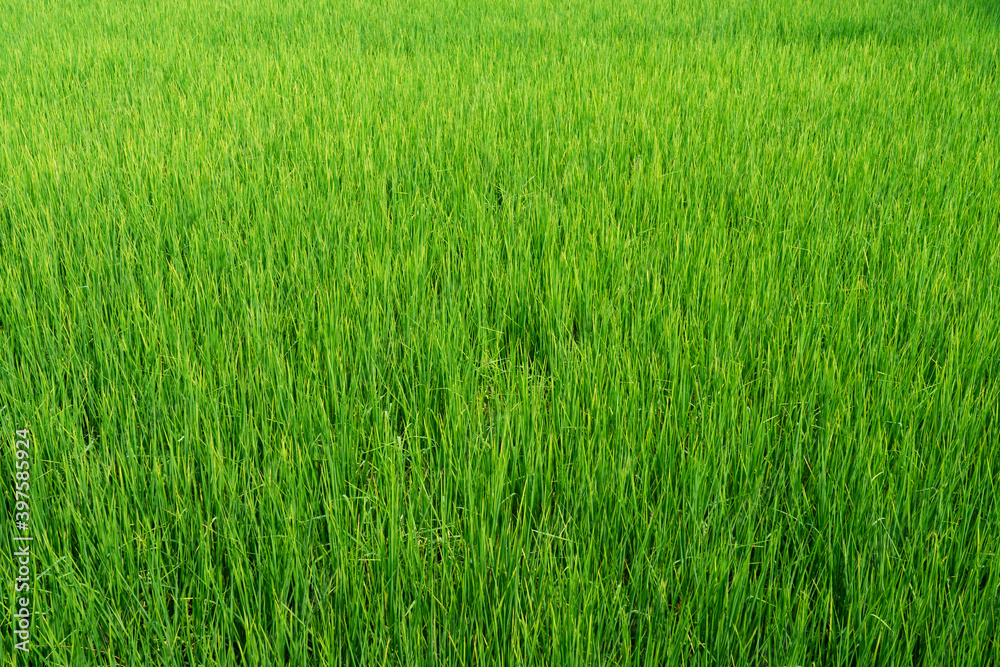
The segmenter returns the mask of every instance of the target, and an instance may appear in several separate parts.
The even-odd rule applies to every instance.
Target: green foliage
[[[27,423],[34,434],[33,520],[36,573],[32,665],[233,665],[320,664],[791,665],[995,664],[998,660],[1000,417],[1000,88],[996,28],[970,3],[717,0],[341,2],[13,2],[0,13],[0,419],[9,436]],[[13,581],[12,541],[1,531],[0,580]],[[0,600],[4,619],[14,607],[12,585]]]

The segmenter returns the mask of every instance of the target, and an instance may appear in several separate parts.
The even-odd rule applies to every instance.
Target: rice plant
[[[0,531],[0,618],[12,620],[0,650],[3,665],[996,665],[1000,656],[1000,483],[1000,24],[994,4],[980,1],[624,0],[477,0],[68,2],[9,0],[0,12],[0,416],[4,439],[6,529]],[[31,430],[31,648],[16,650],[15,442],[17,429]]]

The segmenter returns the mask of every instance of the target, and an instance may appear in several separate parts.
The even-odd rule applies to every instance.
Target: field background
[[[1000,484],[1000,10],[991,2],[785,0],[304,2],[3,2],[0,12],[0,438],[12,453],[15,427],[33,429],[34,649],[22,665],[981,665],[1000,663]],[[0,659],[12,666],[13,543],[0,529]],[[4,485],[5,526],[13,512],[13,488]],[[14,455],[3,454],[3,476],[12,478]]]

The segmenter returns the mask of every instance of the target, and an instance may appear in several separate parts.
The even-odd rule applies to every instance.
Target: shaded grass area
[[[12,3],[0,22],[0,155],[0,415],[6,429],[32,427],[35,552],[34,664],[170,664],[922,664],[995,662],[998,598],[998,246],[997,43],[994,29],[965,4],[703,3],[436,3],[151,5]],[[8,537],[1,568],[14,573]]]
[[[998,3],[994,0],[981,0],[975,7],[983,12],[996,26],[1000,26],[1000,3]]]

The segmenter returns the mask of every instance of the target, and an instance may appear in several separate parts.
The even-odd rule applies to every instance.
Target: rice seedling
[[[3,464],[14,481],[17,429],[31,429],[31,651],[23,653],[4,635],[3,664],[110,665],[757,665],[996,664],[998,660],[1000,356],[1000,27],[992,4],[967,0],[856,3],[741,0],[320,2],[11,2],[0,13],[0,415],[11,446]],[[15,619],[17,563],[15,529],[0,531],[1,617]],[[17,510],[13,483],[3,497],[10,526]]]

